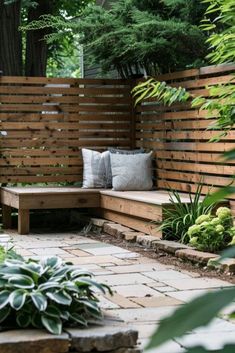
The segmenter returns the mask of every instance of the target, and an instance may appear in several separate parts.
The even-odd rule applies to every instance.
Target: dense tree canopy
[[[6,75],[20,75],[24,74],[32,76],[45,76],[48,59],[52,66],[55,65],[55,53],[57,53],[58,65],[61,58],[69,47],[67,43],[70,43],[69,55],[71,56],[72,45],[71,40],[72,32],[62,41],[49,45],[43,40],[46,35],[50,33],[50,29],[46,28],[30,31],[24,33],[20,31],[19,26],[24,26],[33,21],[37,21],[41,16],[45,15],[60,16],[61,19],[75,18],[79,16],[88,3],[94,2],[91,0],[38,0],[0,0],[0,69]]]
[[[205,40],[206,36],[198,26],[206,8],[199,0],[118,0],[111,3],[110,7],[106,9],[96,5],[86,7],[82,15],[78,18],[68,21],[61,18],[44,16],[39,22],[32,23],[28,28],[38,28],[71,29],[79,34],[79,42],[83,45],[90,64],[101,66],[104,74],[114,67],[124,77],[146,73],[149,75],[201,64],[206,53]]]
[[[109,70],[112,66],[116,67],[122,76],[128,76],[141,73],[154,74],[197,64],[201,62],[205,55],[205,36],[197,26],[202,18],[204,10],[202,5],[197,1],[189,0],[185,7],[185,1],[179,0],[167,0],[163,1],[159,0],[146,0],[142,1],[134,0],[121,0],[115,2],[110,10],[105,10],[98,7],[87,8],[83,17],[79,24],[79,30],[82,34],[80,42],[84,44],[91,62],[95,64],[101,63],[104,71]]]

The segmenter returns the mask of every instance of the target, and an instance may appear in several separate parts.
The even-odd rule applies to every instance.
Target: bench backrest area
[[[223,158],[223,153],[235,148],[235,127],[224,137],[218,142],[212,143],[208,142],[210,138],[220,133],[222,131],[206,130],[208,126],[215,123],[216,113],[208,119],[205,111],[201,111],[191,108],[190,103],[176,104],[170,107],[160,105],[154,98],[148,102],[143,103],[137,107],[136,118],[136,146],[154,150],[156,159],[156,181],[158,188],[163,189],[172,188],[182,192],[195,191],[197,184],[201,181],[204,185],[204,193],[212,186],[215,188],[230,184],[235,173],[235,160],[225,161]],[[235,65],[221,65],[217,66],[210,66],[199,69],[188,70],[159,76],[157,80],[166,81],[169,85],[185,87],[191,94],[208,97],[208,86],[223,83],[235,83]],[[235,195],[230,195],[230,203],[235,216]]]
[[[134,117],[133,103],[131,97],[131,82],[126,80],[96,79],[71,79],[49,78],[17,77],[0,77],[0,183],[6,184],[13,183],[42,183],[46,182],[59,183],[79,182],[82,178],[82,165],[80,148],[84,147],[96,149],[104,149],[111,146],[119,147],[128,149],[134,147]]]
[[[154,150],[156,159],[156,186],[160,189],[167,189],[171,187],[182,192],[195,191],[196,185],[203,178],[205,193],[212,184],[215,188],[229,183],[235,171],[235,161],[221,161],[222,153],[235,147],[235,129],[231,130],[228,135],[216,143],[209,143],[208,139],[218,132],[205,129],[215,121],[215,116],[208,120],[205,113],[191,108],[189,104],[177,104],[170,107],[162,106],[153,99],[134,108],[134,101],[131,96],[131,89],[136,82],[129,80],[103,79],[75,79],[12,77],[0,77],[0,184],[23,183],[72,183],[82,181],[82,172],[81,147],[103,150],[111,146],[129,149],[136,147],[143,147],[148,150]],[[184,87],[196,95],[208,96],[208,85],[231,82],[235,69],[234,65],[207,67],[168,74],[156,77],[172,85]],[[235,196],[231,196],[231,207],[235,210]]]

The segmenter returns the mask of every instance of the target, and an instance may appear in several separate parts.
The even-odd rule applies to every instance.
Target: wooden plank
[[[29,233],[30,221],[29,214],[29,210],[27,209],[19,209],[18,212],[18,233],[21,234],[27,234]]]
[[[94,208],[99,207],[100,203],[100,197],[99,193],[95,192],[91,193],[80,193],[78,192],[74,194],[68,194],[61,192],[60,193],[48,194],[49,195],[41,194],[33,194],[33,198],[31,194],[19,195],[19,205],[20,209],[52,209],[57,208],[55,209],[62,208]]]
[[[235,170],[234,166],[230,166],[214,164],[209,164],[189,163],[172,161],[159,161],[158,160],[157,165],[161,170],[166,169],[174,170],[179,171],[195,172],[200,173],[204,173],[220,175],[229,175],[233,176],[235,171]]]
[[[12,210],[11,207],[3,204],[2,207],[2,216],[3,228],[6,229],[11,229],[12,227],[12,221],[11,214]]]
[[[155,236],[160,239],[162,235],[161,233],[162,232],[158,230],[159,225],[153,223],[145,220],[130,216],[122,214],[116,212],[103,209],[100,210],[100,215],[104,218],[118,223],[131,228],[138,231]],[[96,213],[97,215],[97,210]]]
[[[93,114],[83,113],[84,114],[75,113],[77,114],[72,113],[66,114],[68,113],[63,113],[59,112],[58,114],[52,114],[30,113],[0,113],[1,121],[14,122],[33,122],[31,121],[40,122],[50,121],[65,122],[70,122],[87,121],[85,122],[108,121],[130,121],[130,115],[123,112],[119,112],[107,114],[103,114],[98,112],[94,112]]]
[[[157,151],[155,155],[157,159],[168,160],[168,159],[172,160],[181,161],[207,162],[214,163],[219,163],[219,162],[225,165],[226,164],[235,164],[235,160],[226,161],[224,160],[223,153],[208,153],[192,152],[164,151]]]
[[[132,80],[128,79],[110,79],[106,78],[96,79],[91,79],[65,78],[43,77],[30,77],[10,76],[1,76],[0,79],[0,84],[11,84],[31,84],[29,85],[36,84],[68,84],[77,86],[78,85],[82,85],[86,84],[93,85],[128,85],[132,83]]]
[[[100,207],[106,209],[126,214],[126,215],[135,216],[151,220],[152,221],[153,220],[157,222],[161,222],[162,220],[162,208],[161,206],[153,205],[147,203],[130,200],[121,198],[104,195],[101,195],[101,200]]]
[[[124,129],[128,130],[130,129],[130,125],[126,123],[121,123],[117,122],[113,123],[93,123],[79,122],[75,123],[47,122],[35,122],[27,123],[21,122],[23,123],[15,122],[0,122],[0,129],[1,129],[5,131],[10,130],[30,130],[28,131],[35,130],[53,130],[57,129],[66,130],[92,129],[102,130],[106,129],[109,130]]]

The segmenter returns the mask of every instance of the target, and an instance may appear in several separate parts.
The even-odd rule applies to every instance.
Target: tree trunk
[[[43,39],[45,35],[49,33],[49,29],[42,29],[36,30],[28,31],[26,41],[26,53],[25,72],[26,76],[46,76],[46,72],[48,52],[48,46],[45,40]],[[39,0],[37,8],[30,8],[28,14],[28,22],[35,21],[33,20],[38,20],[41,15],[50,14],[52,9],[50,5],[51,1],[45,0]]]
[[[4,0],[0,0],[0,71],[3,71],[3,75],[18,76],[22,75],[22,36],[19,28],[21,21],[21,0],[16,0],[15,2],[8,5],[4,5]]]

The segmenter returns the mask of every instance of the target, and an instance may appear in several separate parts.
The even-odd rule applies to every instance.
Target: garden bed
[[[101,219],[91,218],[93,234],[92,236],[96,238],[99,236],[99,240],[108,242],[133,249],[135,251],[143,253],[143,251],[145,256],[150,256],[156,258],[160,261],[165,263],[164,258],[169,265],[169,257],[174,258],[174,263],[181,268],[187,269],[203,273],[207,272],[207,275],[223,277],[226,280],[235,273],[235,259],[226,259],[220,264],[214,264],[214,260],[218,259],[218,255],[211,253],[199,251],[190,246],[173,241],[161,240],[153,236],[147,235],[143,233],[137,232],[129,228],[123,226],[119,224]]]

